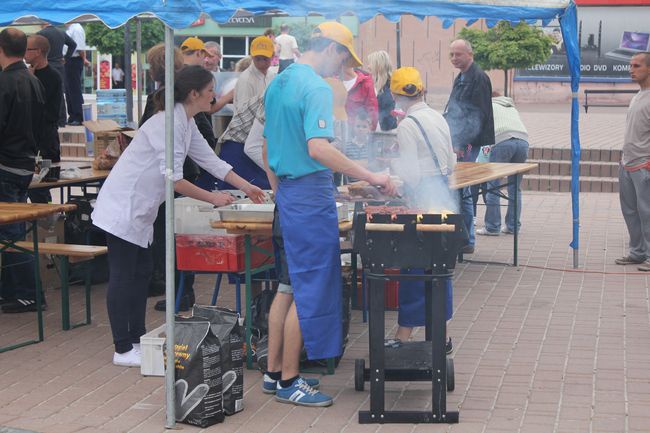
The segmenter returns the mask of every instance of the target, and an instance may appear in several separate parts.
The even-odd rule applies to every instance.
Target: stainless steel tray
[[[253,222],[272,223],[273,219],[274,204],[239,203],[217,208],[221,221],[228,222]]]
[[[272,223],[275,204],[236,203],[230,205],[217,208],[221,221],[228,222],[247,222]],[[349,220],[347,204],[337,203],[338,221]]]

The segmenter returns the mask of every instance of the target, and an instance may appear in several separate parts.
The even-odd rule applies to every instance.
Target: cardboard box
[[[112,142],[117,142],[117,138],[122,132],[133,131],[133,128],[121,127],[116,121],[109,119],[100,119],[96,120],[83,121],[84,126],[93,134],[94,154],[95,156],[99,156],[104,149]]]

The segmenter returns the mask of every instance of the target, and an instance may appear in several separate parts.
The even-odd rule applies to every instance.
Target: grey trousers
[[[636,259],[650,259],[650,170],[646,169],[641,169],[633,172],[625,171],[621,165],[619,171],[620,202],[623,216],[627,226],[630,237],[629,248],[629,255]]]

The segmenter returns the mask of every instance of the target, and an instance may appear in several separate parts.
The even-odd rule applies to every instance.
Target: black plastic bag
[[[222,359],[221,346],[219,340],[213,333],[208,319],[199,317],[187,318],[176,316],[175,367],[176,421],[203,427],[207,427],[222,422],[224,418],[222,394]]]
[[[193,305],[193,315],[207,318],[211,325],[211,330],[217,337],[221,343],[223,381],[223,408],[225,415],[232,415],[243,410],[243,368],[244,346],[244,330],[239,322],[240,318],[237,312],[222,307],[198,305]]]

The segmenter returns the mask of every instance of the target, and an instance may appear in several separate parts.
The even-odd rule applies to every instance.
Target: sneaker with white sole
[[[497,231],[498,232],[492,232],[483,227],[483,228],[476,229],[475,233],[478,235],[491,236],[498,236],[501,234]]]
[[[118,366],[129,367],[141,367],[141,355],[139,351],[134,348],[128,352],[123,353],[119,353],[115,352],[113,358],[113,364]]]
[[[266,372],[263,376],[262,389],[265,394],[275,394],[278,387],[279,381],[273,380]],[[320,384],[319,379],[315,378],[303,378],[307,383],[310,386],[315,389],[318,389]]]
[[[501,229],[501,233],[508,234],[514,234],[514,230],[509,229],[507,226],[503,226]]]
[[[329,396],[311,387],[304,378],[298,377],[290,386],[285,388],[279,387],[277,389],[275,399],[279,402],[311,407],[324,407],[332,405],[333,401],[332,397]]]

